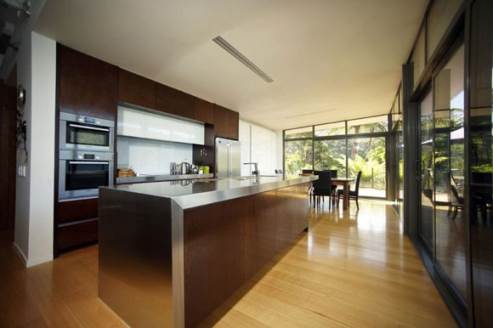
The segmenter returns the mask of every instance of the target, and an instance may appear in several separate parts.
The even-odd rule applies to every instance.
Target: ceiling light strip
[[[244,65],[265,81],[269,83],[273,82],[273,79],[263,71],[250,60],[223,38],[220,36],[213,38],[212,40],[226,51],[229,53]]]

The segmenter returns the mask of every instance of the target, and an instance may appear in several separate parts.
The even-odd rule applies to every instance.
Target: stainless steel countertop
[[[136,183],[151,182],[168,181],[181,180],[192,179],[209,178],[213,178],[213,174],[188,174],[184,175],[144,175],[132,177],[116,177],[116,184],[127,184]]]
[[[109,189],[136,193],[158,197],[170,198],[179,205],[182,209],[186,209],[210,204],[231,199],[242,197],[268,191],[290,186],[309,182],[319,179],[315,176],[301,176],[293,178],[288,178],[269,176],[261,176],[257,178],[253,177],[221,178],[219,179],[205,179],[153,182],[117,185],[112,187],[101,187]]]

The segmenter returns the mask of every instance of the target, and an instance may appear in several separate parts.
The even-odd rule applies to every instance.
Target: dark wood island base
[[[249,286],[268,270],[271,264],[289,249],[308,227],[308,216],[309,206],[307,198],[308,181],[302,179],[286,186],[221,201],[214,201],[206,205],[191,207],[177,197],[161,197],[132,190],[100,189],[100,251],[99,294],[101,299],[132,327],[195,327],[199,325],[211,325],[248,290]]]

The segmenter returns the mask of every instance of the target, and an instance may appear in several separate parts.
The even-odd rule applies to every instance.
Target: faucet
[[[252,171],[252,175],[254,175],[258,177],[259,175],[258,167],[258,163],[256,162],[246,162],[248,163],[244,163],[244,165],[254,165],[254,170]]]

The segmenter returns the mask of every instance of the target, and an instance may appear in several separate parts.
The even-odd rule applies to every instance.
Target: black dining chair
[[[331,178],[337,178],[338,176],[338,171],[336,170],[329,170],[330,174],[331,174]]]
[[[449,208],[449,213],[452,207],[453,209],[453,214],[452,219],[455,219],[459,210],[463,210],[464,208],[464,198],[459,194],[457,181],[455,179],[452,173],[451,172],[449,173],[450,179],[450,185],[453,198],[450,203]]]
[[[314,204],[320,203],[320,197],[322,198],[322,202],[324,202],[324,197],[327,196],[329,197],[329,209],[331,204],[331,197],[335,197],[334,190],[335,192],[335,186],[332,185],[331,176],[330,171],[317,171],[315,172],[319,179],[313,182],[313,189],[312,194],[314,198]]]
[[[359,171],[356,178],[355,184],[355,188],[353,191],[349,190],[349,198],[350,200],[353,199],[356,201],[357,209],[359,209],[359,205],[358,201],[359,195],[359,187],[362,173],[363,172]],[[344,191],[342,190],[338,190],[337,193],[337,204],[339,204],[339,200],[341,196],[344,197]]]

